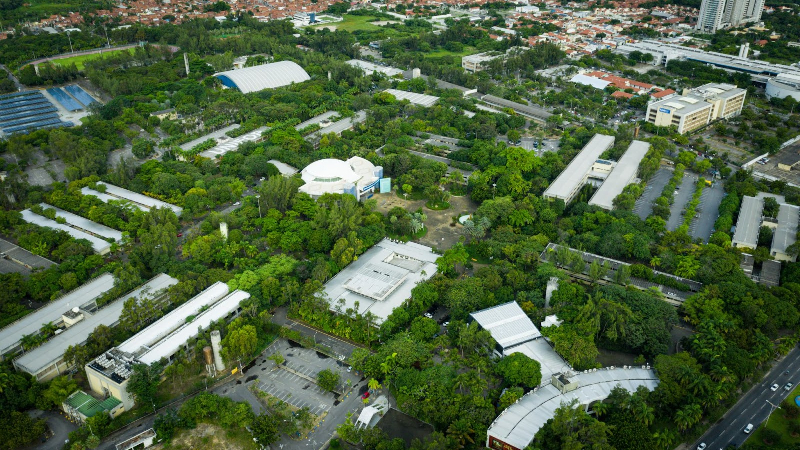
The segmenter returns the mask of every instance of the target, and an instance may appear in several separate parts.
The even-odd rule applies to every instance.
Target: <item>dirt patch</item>
[[[428,229],[426,235],[416,241],[421,244],[429,246],[443,251],[450,248],[459,241],[463,227],[459,224],[454,227],[450,226],[453,216],[459,216],[465,213],[473,213],[477,208],[477,204],[467,196],[451,197],[449,201],[451,207],[445,210],[437,211],[431,210],[425,207],[426,200],[407,200],[392,193],[385,194],[375,194],[373,198],[378,202],[377,210],[385,214],[395,207],[401,207],[409,211],[415,211],[421,208],[428,218],[425,224]]]
[[[225,430],[218,426],[210,424],[201,423],[194,429],[179,431],[172,440],[170,448],[175,450],[186,449],[198,449],[203,448],[221,450],[248,450],[256,448],[255,444],[249,445],[247,440],[240,442],[229,439]],[[160,450],[164,448],[164,444],[158,444],[150,448],[156,450]]]

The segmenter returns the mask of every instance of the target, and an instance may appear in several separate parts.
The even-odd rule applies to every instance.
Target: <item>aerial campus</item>
[[[577,1],[406,1],[268,0],[69,2],[0,0],[0,384],[0,449],[99,449],[628,450],[799,450],[800,443],[800,3],[771,0]]]

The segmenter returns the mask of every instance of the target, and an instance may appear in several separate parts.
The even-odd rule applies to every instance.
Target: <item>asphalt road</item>
[[[703,191],[698,208],[699,212],[697,218],[691,223],[689,233],[694,238],[699,238],[708,243],[718,215],[718,208],[724,196],[723,182],[718,181],[710,187],[706,187]]]
[[[697,176],[695,175],[684,174],[682,181],[678,190],[678,193],[674,195],[674,202],[671,206],[670,211],[670,216],[667,222],[667,228],[669,231],[673,231],[679,227],[683,222],[684,217],[681,213],[691,199],[694,192],[694,187]]]
[[[60,450],[64,447],[64,443],[68,438],[69,433],[79,428],[62,414],[54,411],[42,411],[36,410],[29,413],[33,417],[44,419],[49,429],[53,434],[44,442],[38,442],[27,448],[34,448],[38,450]]]
[[[796,347],[782,360],[777,362],[761,382],[756,385],[740,399],[738,403],[726,413],[722,420],[710,428],[701,439],[694,444],[693,449],[702,442],[707,443],[707,450],[716,450],[723,449],[732,444],[739,448],[750,435],[742,431],[749,424],[753,424],[756,428],[765,421],[772,408],[768,402],[777,406],[791,393],[786,391],[782,388],[787,382],[791,382],[796,386],[800,380],[800,349]],[[770,390],[770,386],[776,382],[781,388],[774,392]],[[788,370],[790,375],[783,375]],[[779,410],[776,414],[780,414]]]

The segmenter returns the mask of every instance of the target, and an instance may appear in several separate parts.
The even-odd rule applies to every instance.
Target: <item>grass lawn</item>
[[[341,30],[351,32],[360,30],[373,31],[381,30],[385,28],[371,24],[372,21],[384,20],[386,19],[379,19],[373,16],[358,16],[345,14],[343,17],[343,21],[315,26],[315,28],[319,28],[329,26],[335,26],[337,30]]]
[[[780,444],[783,445],[800,443],[800,436],[794,437],[789,433],[788,428],[790,420],[784,417],[784,415],[781,409],[776,409],[769,418],[768,425],[763,424],[759,426],[752,439],[754,442],[761,443],[763,442],[762,434],[764,429],[768,428],[781,434],[781,439]],[[792,393],[787,397],[787,401],[794,402],[795,397],[800,396],[800,386],[796,386]],[[793,420],[796,421],[800,421],[800,417]]]
[[[124,52],[132,53],[135,49],[127,49],[125,50],[113,50],[105,52],[88,54],[59,59],[52,61],[55,64],[59,64],[64,66],[68,66],[74,63],[79,71],[84,69],[84,62]]]
[[[476,53],[478,52],[474,47],[470,46],[465,46],[461,52],[455,52],[451,51],[441,48],[426,54],[426,57],[437,58],[446,56],[461,57]]]
[[[430,209],[433,210],[445,210],[449,208],[450,208],[450,204],[447,202],[438,202],[428,201],[425,206]]]

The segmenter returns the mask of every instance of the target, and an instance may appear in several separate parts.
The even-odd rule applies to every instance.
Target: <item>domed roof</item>
[[[336,159],[321,159],[310,164],[302,171],[302,179],[308,183],[313,181],[322,182],[330,182],[342,180],[352,183],[356,181],[360,178],[355,172],[348,162]]]
[[[299,65],[291,61],[280,61],[262,65],[227,71],[215,74],[214,76],[220,79],[224,86],[233,88],[237,88],[243,93],[255,92],[270,88],[275,88],[305,81],[310,80],[308,73]]]

